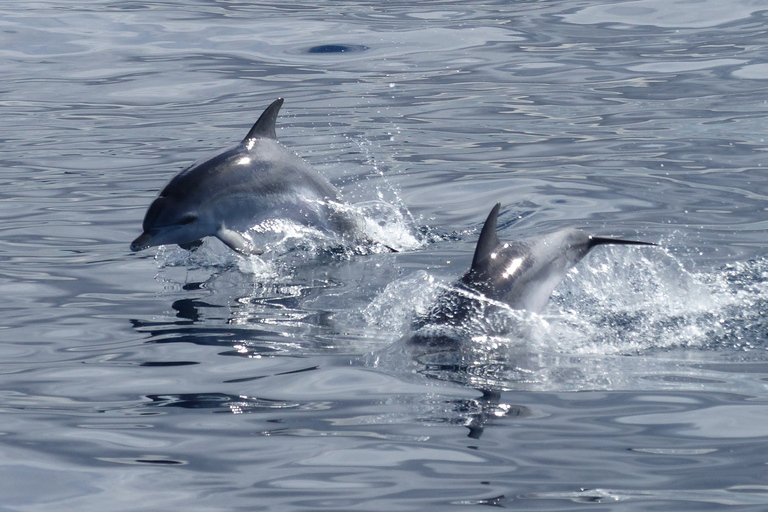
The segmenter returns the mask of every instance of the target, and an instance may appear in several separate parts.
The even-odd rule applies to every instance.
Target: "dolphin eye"
[[[179,222],[180,225],[185,225],[189,224],[193,222],[197,219],[197,216],[193,214],[188,214],[183,217]]]

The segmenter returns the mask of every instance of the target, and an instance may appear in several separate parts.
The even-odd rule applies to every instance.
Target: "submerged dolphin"
[[[540,312],[546,304],[553,290],[562,280],[567,272],[589,253],[595,246],[609,244],[642,245],[656,245],[652,243],[592,236],[578,229],[565,229],[546,235],[505,243],[500,242],[496,232],[496,227],[500,206],[498,202],[490,213],[480,234],[470,270],[463,275],[452,289],[442,294],[426,316],[415,324],[416,329],[428,324],[437,325],[458,325],[476,309],[476,305],[482,300],[504,304],[514,309]]]
[[[171,179],[149,207],[143,222],[143,233],[131,243],[131,251],[137,251],[157,245],[176,244],[186,248],[199,246],[203,237],[214,236],[232,249],[243,255],[263,253],[241,234],[268,219],[289,219],[311,227],[345,236],[357,237],[359,229],[354,219],[337,208],[341,202],[337,190],[303,160],[277,141],[275,127],[278,112],[284,101],[281,97],[268,106],[241,143],[207,160],[194,164]]]

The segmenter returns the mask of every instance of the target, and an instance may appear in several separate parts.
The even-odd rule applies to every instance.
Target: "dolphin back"
[[[187,249],[199,245],[202,238],[215,237],[234,250],[243,254],[258,254],[262,251],[242,237],[243,232],[266,220],[287,219],[356,241],[368,241],[363,238],[362,224],[356,216],[339,207],[342,202],[338,191],[305,161],[282,145],[276,138],[276,121],[284,99],[278,98],[266,108],[241,143],[186,168],[171,179],[149,207],[143,222],[143,232],[130,246],[135,251],[158,245],[177,244]]]
[[[595,247],[601,245],[635,245],[652,246],[657,244],[623,239],[592,236],[581,230],[572,228],[560,230],[552,233],[505,243],[500,242],[497,233],[497,223],[501,205],[497,203],[492,209],[480,233],[470,270],[459,280],[459,285],[485,296],[489,299],[505,303],[512,308],[537,312],[543,309],[553,290],[562,280],[568,270],[578,263]]]

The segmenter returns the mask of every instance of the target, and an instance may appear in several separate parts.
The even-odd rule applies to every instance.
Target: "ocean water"
[[[0,511],[98,510],[461,511],[484,506],[541,511],[766,510],[768,503],[768,180],[763,164],[768,146],[768,0],[728,0],[336,2],[128,1],[9,1],[0,4],[0,138],[3,142],[0,210]],[[241,140],[263,109],[278,96],[286,99],[278,123],[278,138],[336,185],[351,206],[366,217],[371,237],[400,251],[329,250],[310,233],[299,231],[274,239],[264,256],[243,258],[213,239],[193,254],[171,246],[130,253],[146,208],[168,179],[192,162]],[[522,315],[520,332],[494,329],[511,319],[479,315],[474,337],[457,350],[415,353],[403,344],[412,319],[469,266],[480,226],[495,202],[503,203],[498,234],[506,241],[568,227],[658,243],[659,247],[600,247],[568,274],[541,315]]]

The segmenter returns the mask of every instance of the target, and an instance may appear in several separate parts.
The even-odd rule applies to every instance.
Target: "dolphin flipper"
[[[245,239],[242,235],[237,232],[227,228],[224,225],[220,226],[215,235],[219,240],[232,249],[244,255],[258,255],[263,254],[263,251]]]
[[[204,241],[200,240],[196,240],[196,241],[186,243],[178,244],[181,248],[190,251],[195,250],[202,246]]]
[[[267,107],[243,140],[243,142],[253,139],[263,137],[276,140],[276,122],[279,111],[283,103],[283,98],[279,98]]]

